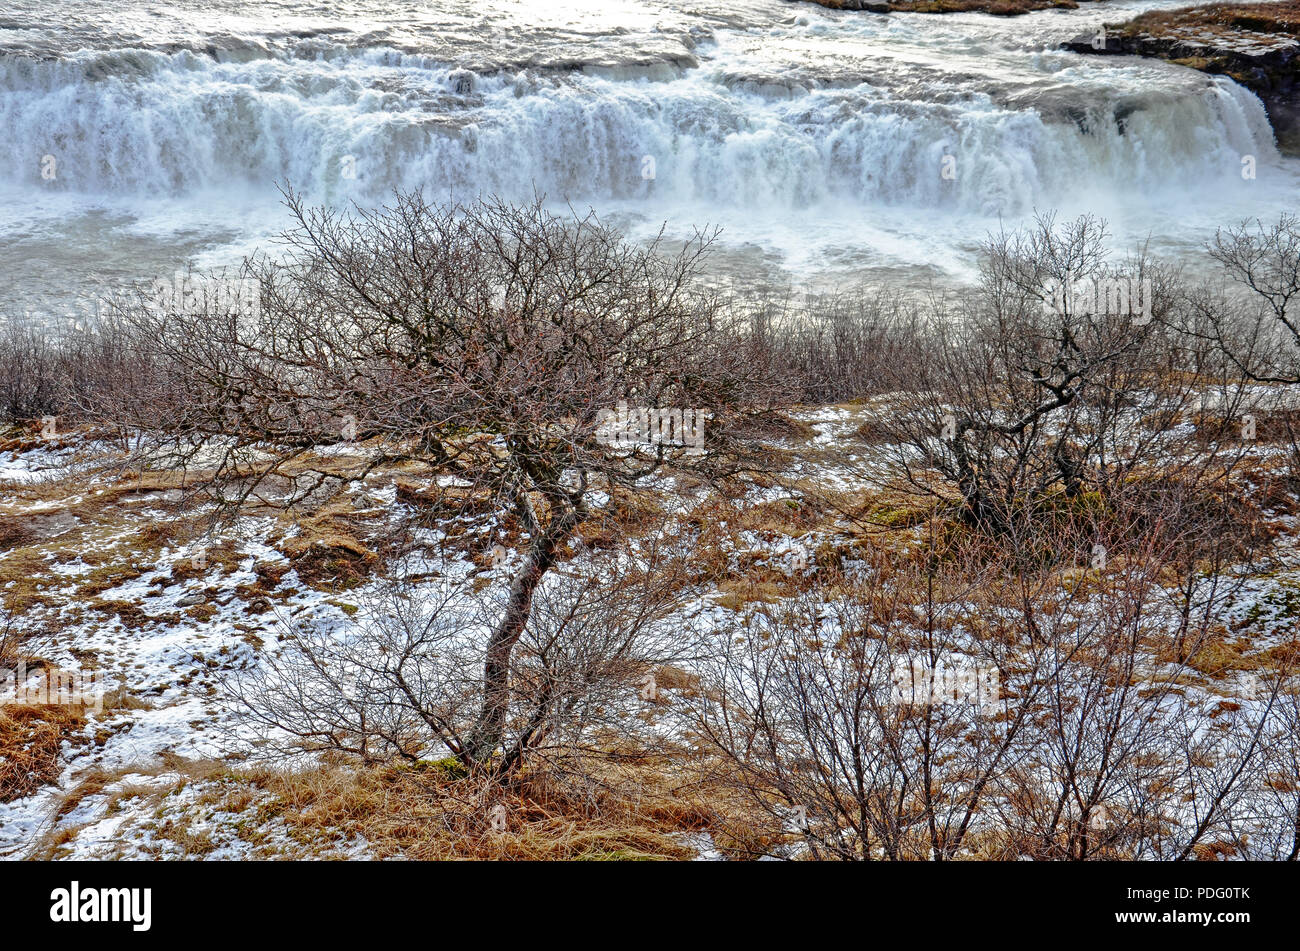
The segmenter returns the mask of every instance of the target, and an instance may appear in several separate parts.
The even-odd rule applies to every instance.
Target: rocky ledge
[[[1075,0],[809,0],[814,3],[832,9],[878,13],[901,12],[932,13],[984,12],[992,15],[1015,16],[1035,10],[1058,8],[1074,9],[1079,5]]]
[[[1107,24],[1095,34],[1083,35],[1063,44],[1065,48],[1085,54],[1119,54],[1152,56],[1210,73],[1227,75],[1259,96],[1269,114],[1280,149],[1300,155],[1300,0],[1273,3],[1223,4],[1148,12],[1122,24]]]

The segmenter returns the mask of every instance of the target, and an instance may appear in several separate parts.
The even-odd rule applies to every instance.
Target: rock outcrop
[[[869,12],[882,14],[890,12],[890,3],[879,0],[824,0],[812,0],[823,6],[834,9]]]
[[[813,0],[812,0],[808,1],[830,9],[870,12],[874,13],[905,12],[928,13],[983,12],[1000,16],[1016,16],[1035,10],[1054,8],[1076,8],[1081,0],[1001,0]]]
[[[1227,75],[1259,96],[1271,120],[1280,149],[1300,155],[1300,2],[1289,0],[1281,3],[1227,4],[1148,13],[1122,24],[1105,24],[1104,33],[1082,35],[1063,44],[1064,48],[1087,54],[1138,55],[1155,57],[1209,73]]]

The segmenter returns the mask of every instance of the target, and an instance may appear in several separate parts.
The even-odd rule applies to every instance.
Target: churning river
[[[1217,226],[1295,206],[1300,159],[1279,155],[1260,100],[1231,81],[1158,61],[1059,52],[1059,42],[1152,7],[1186,4],[1115,0],[1012,18],[838,12],[784,0],[475,0],[315,2],[311,0],[10,0],[0,12],[0,312],[53,310],[94,286],[232,262],[267,241],[286,222],[276,184],[289,183],[318,202],[379,202],[394,189],[422,185],[432,197],[533,196],[596,211],[635,235],[713,225],[724,228],[718,272],[736,279],[836,286],[868,281],[941,284],[969,277],[973,248],[987,232],[1046,210],[1108,218],[1119,249],[1147,241],[1156,253],[1191,259]],[[1246,156],[1256,167],[1254,179],[1241,174]]]

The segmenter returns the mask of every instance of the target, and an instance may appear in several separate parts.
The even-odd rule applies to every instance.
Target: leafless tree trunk
[[[724,315],[695,279],[712,237],[703,234],[672,256],[659,244],[633,246],[592,217],[556,218],[539,201],[521,209],[490,199],[463,206],[431,206],[418,194],[399,195],[391,207],[348,215],[306,207],[292,191],[285,198],[297,225],[285,237],[286,255],[249,263],[241,275],[259,288],[258,313],[245,313],[218,294],[194,304],[142,300],[118,309],[154,374],[135,394],[101,408],[105,419],[151,434],[142,461],[183,467],[233,513],[250,500],[290,507],[403,460],[422,459],[466,485],[462,498],[491,498],[502,519],[517,519],[527,545],[504,608],[486,644],[477,721],[466,731],[460,756],[479,765],[501,749],[513,653],[527,626],[538,587],[556,564],[556,553],[594,512],[590,500],[674,471],[706,478],[763,467],[743,437],[747,419],[784,399],[784,391],[751,358],[747,329]],[[351,441],[364,450],[350,470],[318,459],[318,448]],[[610,415],[631,406],[624,439],[607,437]]]

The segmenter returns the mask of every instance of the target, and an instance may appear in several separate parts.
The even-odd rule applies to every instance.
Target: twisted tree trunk
[[[523,633],[531,614],[533,597],[546,572],[555,564],[555,553],[573,534],[582,519],[582,513],[571,509],[553,520],[546,530],[535,538],[519,571],[512,581],[505,612],[488,641],[483,678],[483,696],[480,712],[469,732],[460,757],[468,766],[477,767],[487,763],[503,741],[511,693],[510,682],[510,663],[513,650]]]

